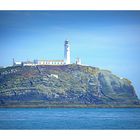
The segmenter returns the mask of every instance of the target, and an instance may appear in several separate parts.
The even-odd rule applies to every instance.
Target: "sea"
[[[140,129],[140,108],[1,108],[0,111],[0,129],[3,130],[133,130]]]

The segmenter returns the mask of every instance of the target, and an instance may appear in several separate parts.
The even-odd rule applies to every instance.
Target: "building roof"
[[[48,62],[64,62],[64,60],[45,60]]]
[[[37,61],[50,62],[64,62],[64,60],[37,60]]]

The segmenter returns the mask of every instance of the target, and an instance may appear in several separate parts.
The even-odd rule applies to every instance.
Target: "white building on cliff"
[[[64,60],[65,64],[70,64],[70,45],[68,40],[65,40],[64,47]]]
[[[13,58],[13,66],[20,66],[18,65],[26,66],[30,66],[45,65],[66,65],[71,64],[70,55],[70,45],[68,40],[65,40],[64,45],[64,60],[41,60],[27,61],[19,62],[15,62]],[[76,63],[77,64],[81,64],[81,62],[79,63],[77,63],[77,60]]]

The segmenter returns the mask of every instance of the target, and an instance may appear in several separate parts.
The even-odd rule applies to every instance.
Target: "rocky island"
[[[135,92],[134,88],[129,80],[124,78],[120,78],[107,70],[102,70],[95,67],[78,65],[74,64],[68,65],[59,65],[51,66],[53,65],[43,66],[16,66],[4,68],[0,68],[0,107],[140,107],[140,102]]]

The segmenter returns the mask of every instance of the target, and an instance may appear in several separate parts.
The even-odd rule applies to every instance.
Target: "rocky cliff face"
[[[33,106],[37,107],[42,106],[46,107],[50,105],[63,105],[63,106],[67,105],[74,106],[72,105],[86,106],[90,106],[97,107],[95,106],[103,107],[107,106],[108,107],[120,107],[127,106],[131,107],[139,105],[139,101],[137,97],[133,87],[130,81],[126,79],[121,79],[113,74],[109,71],[105,70],[101,70],[98,68],[87,66],[82,66],[72,64],[74,65],[52,66],[47,66],[25,67],[9,67],[0,69],[0,106],[16,106],[14,107],[23,106]]]

